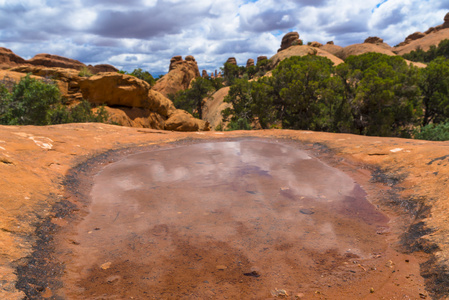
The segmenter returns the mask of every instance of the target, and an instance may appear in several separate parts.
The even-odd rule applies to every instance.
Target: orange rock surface
[[[71,168],[95,156],[112,149],[119,149],[185,140],[245,137],[256,137],[297,140],[306,144],[318,143],[327,147],[333,152],[335,157],[372,170],[379,168],[388,177],[397,179],[401,198],[408,199],[422,207],[430,206],[430,211],[423,220],[425,228],[431,229],[430,233],[420,238],[420,245],[437,245],[435,267],[449,266],[449,202],[447,198],[449,191],[448,151],[449,142],[436,142],[391,138],[368,137],[343,134],[336,134],[302,131],[281,130],[221,132],[205,132],[185,133],[133,128],[101,124],[69,124],[43,127],[31,126],[0,126],[0,283],[0,299],[20,299],[25,295],[15,288],[16,277],[15,269],[18,265],[26,264],[26,257],[30,255],[36,239],[35,226],[50,214],[52,206],[63,199],[64,191],[64,177]],[[410,217],[411,224],[415,221]]]

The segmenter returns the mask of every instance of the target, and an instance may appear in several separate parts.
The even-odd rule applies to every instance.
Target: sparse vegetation
[[[241,118],[230,122],[225,130],[227,131],[242,130],[250,130],[252,129],[251,126],[246,119],[243,119]]]
[[[438,58],[439,57],[443,57],[447,59],[449,58],[449,40],[445,39],[440,42],[438,46],[431,45],[429,51],[425,51],[420,48],[409,53],[402,55],[403,58],[413,61],[417,62],[428,63]]]
[[[134,69],[131,73],[129,73],[126,71],[121,70],[119,73],[133,76],[149,83],[151,87],[152,86],[156,83],[156,79],[154,79],[152,75],[147,71],[144,71],[140,68],[136,68],[138,69]],[[159,76],[158,80],[160,78]]]
[[[82,67],[79,73],[79,76],[82,77],[89,77],[93,76],[92,72],[90,71],[88,67],[84,66],[85,67]]]
[[[213,79],[198,77],[191,84],[191,88],[186,90],[181,90],[175,95],[170,95],[169,97],[173,102],[176,108],[185,110],[190,113],[197,118],[202,119],[202,110],[204,99],[211,96],[212,93],[216,91],[216,88],[220,88],[220,82]]]
[[[416,130],[415,132],[415,136],[413,136],[417,139],[429,140],[434,141],[448,141],[449,139],[449,121],[448,123],[436,124],[430,124]]]
[[[84,100],[79,104],[70,108],[64,105],[59,89],[54,83],[50,81],[46,82],[32,78],[29,74],[21,79],[18,83],[13,85],[10,92],[4,85],[0,83],[0,124],[7,125],[46,125],[79,122],[105,122],[108,117],[106,110],[103,107],[98,110],[96,114],[92,112],[90,103]]]

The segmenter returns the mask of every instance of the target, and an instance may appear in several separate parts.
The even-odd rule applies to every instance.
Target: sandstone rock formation
[[[16,67],[6,71],[4,71],[7,76],[15,79],[15,82],[19,82],[21,78],[28,74],[32,74],[34,78],[38,79],[42,79],[55,81],[63,97],[68,98],[81,98],[77,88],[73,89],[78,85],[79,77],[79,71],[73,69],[53,68],[48,68],[40,66],[22,65],[23,66]]]
[[[207,122],[196,119],[191,115],[185,111],[176,109],[172,102],[160,93],[151,89],[150,85],[146,82],[129,75],[114,73],[102,73],[88,78],[82,78],[80,82],[80,88],[84,99],[96,104],[106,104],[109,106],[120,107],[127,116],[133,119],[139,118],[138,125],[143,127],[148,126],[152,128],[181,131],[186,131],[209,130]],[[123,117],[123,114],[116,112],[116,120]],[[122,119],[120,124],[128,122],[132,124],[131,121],[126,121],[126,119]],[[154,115],[156,112],[160,117]]]
[[[148,83],[133,76],[116,73],[103,73],[89,78],[80,78],[79,86],[84,99],[96,104],[106,104],[109,106],[120,106],[144,108],[148,108],[148,93],[151,88]]]
[[[235,57],[231,57],[227,59],[226,63],[234,65],[237,65],[237,61]]]
[[[343,47],[336,45],[333,42],[331,43],[328,42],[327,44],[323,45],[320,49],[332,54],[335,56],[343,49]]]
[[[330,45],[334,45],[334,41],[329,41],[325,44]]]
[[[147,109],[126,107],[117,108],[113,108],[106,106],[105,109],[108,113],[109,117],[108,121],[114,124],[119,124],[123,126],[139,128],[148,128],[161,130],[165,130],[165,119],[159,114],[155,112],[151,111]],[[95,112],[98,109],[94,109]]]
[[[156,112],[164,117],[169,117],[174,113],[177,111],[172,101],[167,98],[158,92],[153,90],[150,90],[148,94],[148,108],[151,110]]]
[[[343,60],[326,51],[321,49],[303,45],[304,46],[292,46],[285,50],[279,52],[275,55],[269,59],[269,69],[273,69],[283,60],[290,57],[295,56],[299,56],[314,55],[326,57],[332,61],[336,65],[343,63]]]
[[[442,27],[441,29],[449,28],[449,13],[447,13],[444,18],[444,23],[440,26]]]
[[[290,32],[285,35],[284,36],[281,43],[281,48],[277,51],[279,52],[284,50],[290,47],[295,44],[298,45],[302,44],[302,42],[299,38],[299,33],[297,32]]]
[[[175,56],[171,58],[169,68],[169,72],[174,69],[176,69],[174,68],[183,62],[182,56]]]
[[[324,45],[316,41],[312,41],[314,42],[311,42],[309,46],[319,48],[323,46]]]
[[[406,42],[410,42],[424,37],[427,34],[420,32],[416,32],[412,34],[408,36],[407,35]]]
[[[26,64],[25,60],[19,56],[15,54],[11,50],[6,48],[0,47],[0,69],[7,69],[20,65]]]
[[[86,65],[77,60],[71,59],[56,55],[48,54],[37,54],[31,59],[27,61],[29,64],[37,66],[53,67],[62,68],[69,68],[78,70],[86,66]]]
[[[0,83],[6,87],[9,91],[11,91],[14,84],[18,83],[21,79],[27,75],[26,73],[22,73],[9,70],[0,70]],[[42,79],[41,77],[37,76],[31,75],[32,78],[38,79]]]
[[[81,99],[85,99],[95,104],[99,105],[106,104],[106,109],[110,116],[109,121],[125,126],[159,129],[165,129],[165,124],[166,120],[177,114],[181,114],[181,111],[176,109],[172,102],[167,98],[156,91],[152,90],[148,83],[133,76],[118,73],[114,72],[110,73],[100,73],[91,77],[78,77],[79,71],[73,69],[55,68],[47,68],[39,66],[22,66],[13,69],[0,71],[0,80],[9,80],[16,82],[30,72],[35,79],[53,78],[57,78],[56,82],[63,96],[71,100],[69,103],[75,103]],[[175,126],[171,125],[170,130],[194,131],[197,130],[210,130],[205,121],[199,120],[189,114],[178,119],[186,121],[186,124]]]
[[[171,59],[170,64],[169,72],[156,82],[152,89],[159,92],[168,98],[168,95],[175,95],[179,91],[188,89],[190,85],[191,81],[201,76],[198,67],[197,63],[193,57],[188,55],[184,61],[181,56],[176,56]]]
[[[247,60],[246,68],[248,68],[255,65],[254,59],[251,59],[251,58]]]
[[[443,24],[433,27],[431,27],[423,33],[421,32],[416,32],[406,37],[404,41],[400,43],[394,48],[394,52],[400,55],[413,51],[419,48],[425,51],[429,50],[432,45],[438,46],[439,42],[445,39],[449,39],[449,13],[445,15]]]
[[[230,87],[225,87],[212,94],[211,98],[207,99],[203,108],[203,120],[207,121],[210,125],[211,129],[214,130],[218,125],[222,124],[222,126],[226,128],[226,123],[222,123],[222,116],[221,112],[227,108],[232,106],[232,104],[224,102],[224,98],[229,94]]]
[[[268,59],[268,57],[266,56],[258,56],[257,59],[257,65],[261,63],[259,62],[261,62]]]
[[[204,78],[208,78],[209,76],[209,75],[206,70],[203,70],[202,73],[202,77]]]
[[[390,56],[394,56],[395,55],[392,51],[378,45],[374,44],[366,43],[362,43],[364,44],[356,44],[345,47],[340,50],[336,55],[338,57],[344,60],[348,57],[352,55],[359,55],[370,52],[373,52],[385,54]]]
[[[8,69],[21,66],[33,66],[51,68],[59,68],[72,69],[79,70],[83,68],[88,68],[92,74],[96,74],[100,72],[118,72],[118,69],[111,65],[105,64],[101,64],[93,66],[91,65],[87,66],[84,64],[76,60],[67,58],[61,56],[48,54],[39,54],[35,56],[30,60],[26,60],[15,54],[11,50],[4,48],[0,47],[0,69]]]
[[[405,54],[420,48],[424,51],[428,51],[431,46],[437,46],[442,40],[449,39],[449,28],[445,28],[447,29],[436,30],[430,33],[419,39],[414,40],[410,40],[406,43],[401,43],[397,46],[392,49],[396,54],[401,55]]]
[[[190,114],[183,110],[175,110],[169,117],[165,122],[165,130],[180,131],[209,131],[210,127],[208,122],[196,119]]]
[[[369,38],[365,39],[364,43],[377,44],[383,43],[384,41],[384,40],[378,37],[367,37]]]
[[[118,72],[119,70],[115,67],[111,65],[107,64],[100,64],[96,65],[93,65],[95,66],[89,65],[87,66],[89,70],[92,74],[97,74],[103,72]]]

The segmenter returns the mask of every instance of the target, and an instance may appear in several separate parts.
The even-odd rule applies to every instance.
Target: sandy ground
[[[8,126],[0,126],[0,299],[23,299],[24,293],[16,289],[17,276],[16,268],[28,264],[27,258],[31,255],[37,242],[36,226],[52,215],[52,206],[64,200],[65,190],[65,177],[70,169],[96,156],[112,150],[151,145],[186,140],[246,137],[280,138],[300,141],[312,148],[316,145],[317,152],[322,151],[332,160],[358,165],[369,173],[374,172],[374,179],[394,188],[397,211],[408,211],[409,228],[404,228],[404,243],[409,245],[408,250],[432,253],[432,258],[422,265],[421,273],[426,280],[428,290],[442,297],[448,290],[445,273],[449,264],[449,217],[448,184],[449,142],[435,142],[401,139],[369,137],[341,134],[333,134],[302,131],[273,130],[223,133],[219,132],[180,133],[138,129],[100,124],[70,124],[44,127],[28,126],[24,127]]]

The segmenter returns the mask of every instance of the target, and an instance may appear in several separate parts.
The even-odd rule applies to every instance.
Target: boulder
[[[69,68],[79,70],[84,67],[86,67],[86,65],[77,60],[71,59],[56,55],[46,54],[38,54],[31,59],[26,61],[30,64],[37,66],[54,67],[65,68]]]
[[[26,64],[26,60],[22,58],[14,53],[9,49],[1,47],[0,48],[0,69],[8,69],[19,65]]]
[[[165,96],[174,95],[179,91],[188,89],[192,80],[196,78],[201,77],[198,67],[197,63],[193,57],[191,56],[186,57],[186,60],[182,60],[182,57],[176,56],[171,59],[170,64],[170,71],[160,79],[156,82],[152,89],[159,92]]]
[[[118,124],[122,126],[141,128],[148,128],[162,130],[165,128],[165,120],[162,116],[155,112],[150,111],[149,109],[137,108],[119,107],[121,108],[112,108],[105,105],[105,109],[108,114],[108,122],[114,124]],[[99,109],[98,108],[92,110],[95,112]]]
[[[246,68],[248,68],[255,65],[254,59],[251,59],[251,58],[247,60]]]
[[[421,32],[416,32],[406,37],[405,42],[407,42],[408,40],[408,42],[420,39],[426,36],[426,34]]]
[[[311,42],[309,46],[319,48],[323,46],[324,45],[316,41],[312,41],[314,42]]]
[[[334,45],[334,41],[329,41],[325,44],[330,45]]]
[[[165,122],[165,130],[182,131],[209,131],[210,129],[209,123],[205,121],[194,118],[192,115],[183,110],[176,110]]]
[[[148,108],[164,117],[170,117],[176,110],[175,106],[174,106],[173,102],[160,93],[156,91],[152,90],[149,90],[148,95]]]
[[[235,57],[231,57],[225,62],[227,63],[235,65],[237,65],[237,62]]]
[[[279,52],[284,50],[290,47],[296,43],[299,43],[299,33],[297,32],[290,32],[285,35],[284,36],[281,43],[281,48],[277,51]]]
[[[113,66],[108,64],[101,64],[93,66],[91,65],[87,66],[89,70],[92,74],[97,74],[103,72],[118,72],[119,70]]]
[[[436,31],[436,28],[434,27],[430,27],[427,31],[423,32],[427,35],[431,33]]]
[[[384,41],[384,40],[378,37],[368,37],[364,42],[364,43],[375,44],[383,43]]]
[[[133,76],[117,73],[101,73],[88,78],[80,78],[79,86],[84,99],[96,104],[106,104],[109,106],[121,106],[145,108],[149,108],[148,95],[151,86],[148,83]]]

